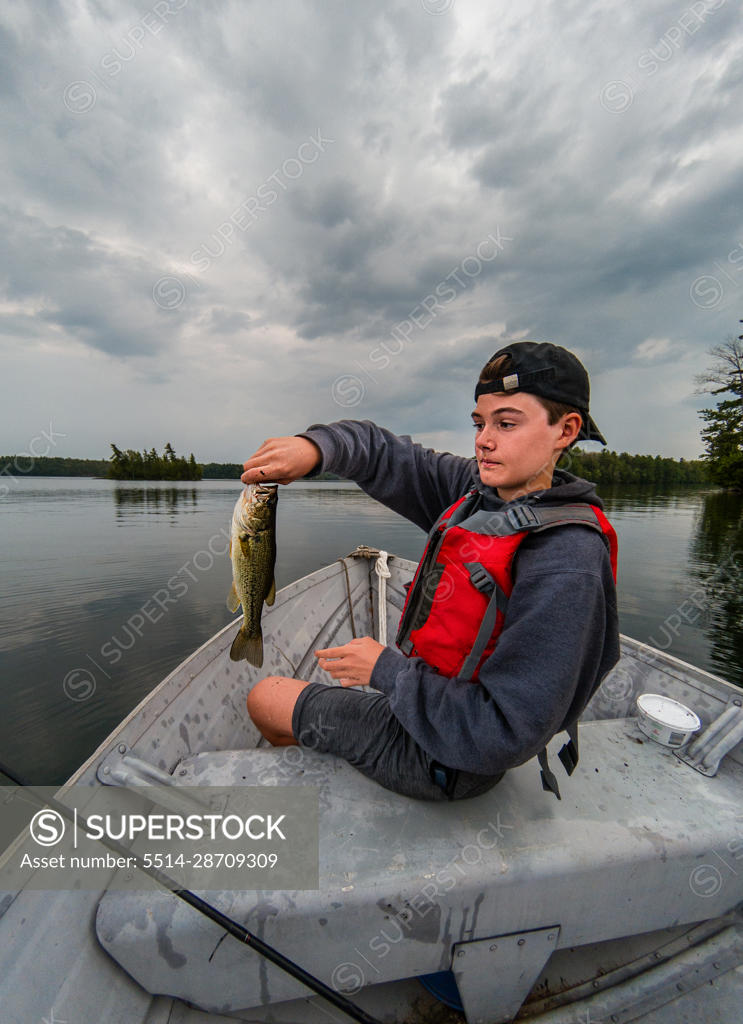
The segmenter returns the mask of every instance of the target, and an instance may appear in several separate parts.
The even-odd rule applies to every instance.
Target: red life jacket
[[[409,657],[418,656],[444,676],[457,676],[477,682],[481,665],[493,653],[503,626],[507,604],[513,588],[512,564],[519,547],[528,534],[564,525],[583,525],[601,532],[608,545],[613,576],[616,581],[617,539],[613,528],[599,507],[582,502],[552,506],[515,505],[507,509],[489,512],[479,509],[482,496],[475,488],[444,511],[432,528],[423,555],[405,601],[396,640],[399,649]],[[578,761],[577,722],[566,727],[571,740],[558,753],[569,775]],[[560,797],[555,777],[549,769],[545,750],[539,754],[543,786]]]

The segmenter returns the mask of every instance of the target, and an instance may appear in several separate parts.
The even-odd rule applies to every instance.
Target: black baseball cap
[[[511,369],[502,377],[489,382],[478,382],[475,391],[475,401],[482,394],[523,391],[575,407],[582,415],[583,423],[578,439],[599,441],[602,445],[607,443],[589,413],[590,386],[587,372],[577,357],[564,348],[550,343],[525,341],[511,343],[492,355],[489,362],[507,354],[511,360]]]

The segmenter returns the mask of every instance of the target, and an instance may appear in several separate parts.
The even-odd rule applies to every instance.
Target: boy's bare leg
[[[247,698],[247,708],[252,720],[263,736],[274,746],[299,745],[292,731],[292,716],[298,695],[309,683],[305,681],[283,676],[269,676],[259,681],[253,688]]]

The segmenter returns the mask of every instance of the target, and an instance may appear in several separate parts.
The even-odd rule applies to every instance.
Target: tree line
[[[75,477],[106,477],[109,463],[105,460],[99,460],[62,457],[32,457],[26,454],[0,455],[0,475],[11,476],[52,476]]]
[[[702,485],[710,481],[707,464],[701,460],[675,459],[649,455],[633,455],[626,452],[618,453],[614,451],[587,452],[574,447],[562,457],[558,465],[571,473],[600,485],[615,484],[696,485]]]

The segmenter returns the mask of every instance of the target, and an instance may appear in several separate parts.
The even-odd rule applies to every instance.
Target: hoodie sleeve
[[[321,462],[308,476],[327,471],[354,481],[369,495],[422,528],[428,531],[443,510],[465,494],[477,479],[476,461],[444,452],[438,452],[414,442],[409,435],[398,436],[370,421],[344,420],[329,424],[315,424],[299,435],[314,442],[322,453]]]
[[[487,775],[509,769],[535,756],[564,724],[578,717],[604,674],[620,657],[615,590],[606,546],[599,535],[580,526],[569,526],[530,536],[519,549],[516,579],[496,649],[480,669],[479,682],[441,676],[418,657],[408,658],[389,647],[380,655],[371,676],[371,686],[386,694],[399,721],[429,755],[449,767]]]

